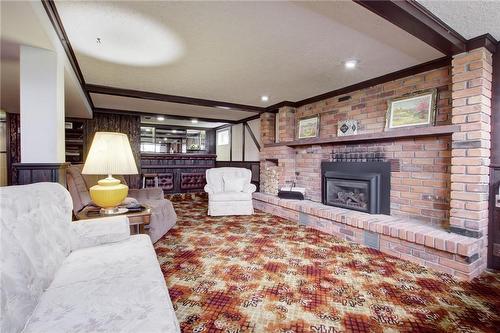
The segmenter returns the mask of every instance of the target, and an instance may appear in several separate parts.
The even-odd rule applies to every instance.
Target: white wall
[[[62,57],[54,51],[22,45],[20,49],[20,107],[21,147],[21,163],[61,163],[65,161],[64,92],[64,69]]]
[[[243,155],[243,124],[232,125],[232,146],[231,144],[232,150],[232,161],[242,161]]]
[[[237,124],[231,126],[230,140],[231,144],[229,145],[221,145],[219,142],[217,132],[216,135],[216,147],[217,161],[233,161],[237,162],[244,161],[258,161],[260,160],[258,147],[253,140],[248,129],[244,128],[244,124]],[[257,119],[247,122],[259,144],[261,146],[260,137],[260,119]],[[245,145],[245,150],[243,153],[243,133],[245,133],[244,139]]]
[[[260,159],[259,155],[259,151],[252,138],[247,128],[245,132],[245,161],[259,161]],[[261,144],[260,139],[260,119],[254,119],[256,120],[249,121],[248,124],[252,131],[259,144]]]

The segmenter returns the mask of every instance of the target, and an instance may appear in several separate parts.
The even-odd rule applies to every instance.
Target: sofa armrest
[[[246,184],[244,187],[243,192],[247,193],[251,193],[250,194],[255,192],[256,190],[256,185],[255,185],[251,183],[250,184]]]
[[[124,215],[109,217],[75,221],[72,223],[71,244],[72,250],[91,247],[125,240],[130,237],[130,227],[128,218]]]
[[[211,194],[215,193],[213,189],[207,184],[204,187],[204,191],[209,194]]]
[[[162,188],[156,187],[151,187],[153,188],[133,189],[129,189],[129,194],[127,195],[136,199],[140,202],[143,199],[148,199],[157,200],[164,199],[164,194]]]

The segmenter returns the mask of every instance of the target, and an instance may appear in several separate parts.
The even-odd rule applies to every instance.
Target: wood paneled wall
[[[8,185],[15,185],[17,177],[17,173],[14,167],[13,169],[13,164],[21,162],[21,148],[20,125],[20,115],[12,113],[7,113],[7,125],[7,159],[8,181]]]

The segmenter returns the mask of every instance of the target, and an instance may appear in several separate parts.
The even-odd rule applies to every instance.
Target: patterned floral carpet
[[[480,278],[469,283],[456,280],[448,275],[434,272],[422,267],[356,244],[350,244],[323,233],[271,215],[259,212],[251,217],[224,217],[214,218],[206,216],[206,201],[198,196],[185,195],[172,197],[178,216],[177,225],[162,239],[156,243],[155,247],[181,327],[183,332],[303,332],[324,333],[347,332],[500,332],[500,274],[486,273]]]

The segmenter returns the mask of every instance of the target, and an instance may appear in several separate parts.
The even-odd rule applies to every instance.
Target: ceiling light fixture
[[[191,119],[191,123],[196,124],[198,123],[198,120],[196,119]]]
[[[172,132],[173,133],[177,133],[177,130],[173,129]]]
[[[162,116],[157,116],[157,120],[160,121],[162,121],[166,119]]]
[[[353,59],[352,60],[348,60],[344,62],[344,65],[346,69],[353,69],[358,65],[358,61]]]
[[[265,95],[261,96],[261,101],[263,102],[267,102],[269,100],[269,96]]]

